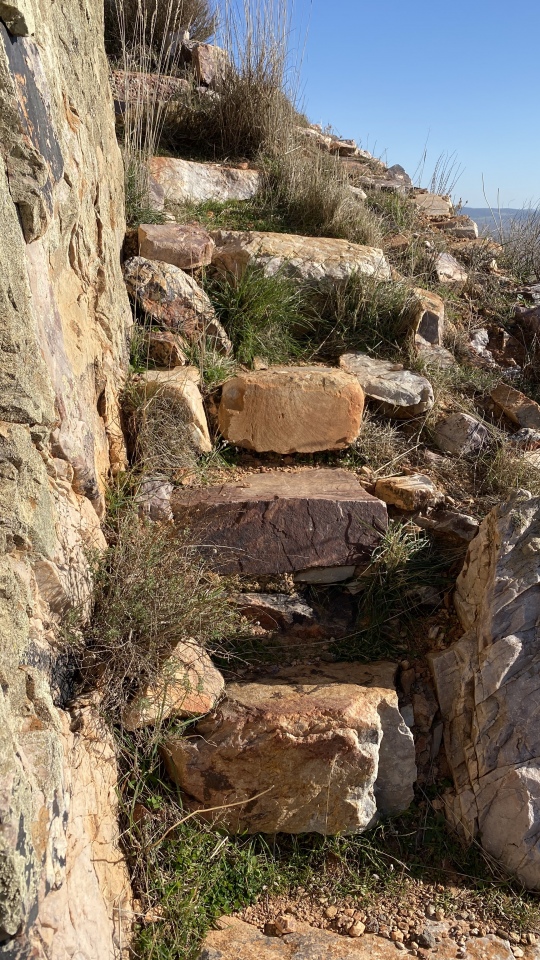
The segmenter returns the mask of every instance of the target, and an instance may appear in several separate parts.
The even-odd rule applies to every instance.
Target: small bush
[[[402,233],[409,235],[417,228],[419,219],[418,209],[412,200],[400,194],[378,191],[369,192],[365,202],[367,207],[380,218],[381,229],[384,236],[389,236]]]
[[[415,444],[407,439],[398,426],[387,419],[378,417],[367,410],[364,413],[360,435],[357,439],[348,449],[342,460],[344,464],[350,467],[366,466],[375,474],[389,474],[401,466],[407,453],[415,448]]]
[[[503,247],[503,256],[501,260],[501,265],[521,281],[526,283],[537,280],[540,275],[540,204],[531,207],[526,211],[522,211],[508,223],[499,223],[499,241]]]
[[[313,312],[314,340],[320,345],[318,351],[322,356],[335,357],[344,352],[355,350],[366,351],[379,356],[391,356],[405,348],[411,333],[411,320],[413,305],[413,293],[407,283],[382,281],[356,272],[342,282],[321,283],[313,294]]]
[[[219,648],[228,632],[234,632],[235,614],[227,602],[224,586],[218,577],[208,572],[187,535],[170,526],[138,519],[135,508],[120,510],[111,533],[112,544],[105,556],[96,559],[94,565],[94,598],[92,619],[84,631],[87,650],[87,675],[98,679],[105,714],[116,722],[123,707],[142,685],[156,681],[166,655],[182,640],[191,639],[212,650]]]
[[[148,474],[163,474],[173,479],[176,474],[196,465],[198,450],[193,431],[193,418],[188,404],[181,396],[175,397],[158,390],[154,393],[146,395],[134,384],[128,381],[123,394],[122,402],[126,432],[128,436],[131,460]]]
[[[199,368],[202,383],[207,390],[211,390],[233,376],[236,370],[236,360],[231,356],[227,356],[216,351],[215,346],[211,340],[194,344],[186,344],[186,355],[189,363]]]
[[[155,58],[159,59],[161,50],[168,45],[168,35],[173,32],[182,34],[188,29],[191,39],[202,41],[209,39],[215,33],[216,17],[208,0],[105,0],[104,8],[105,28],[105,43],[107,54],[114,58],[122,56],[125,40],[135,52],[141,39]],[[136,27],[137,20],[142,17],[144,23],[142,39]]]
[[[257,266],[249,266],[239,279],[229,275],[216,279],[209,285],[208,292],[219,317],[233,344],[235,356],[239,362],[250,365],[257,356],[271,363],[286,362],[300,355],[302,349],[300,339],[307,326],[305,318],[302,313],[302,294],[299,285],[279,272],[269,277]]]

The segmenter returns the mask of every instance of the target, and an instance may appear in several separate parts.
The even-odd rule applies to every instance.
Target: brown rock
[[[415,303],[414,330],[422,339],[431,344],[442,345],[444,330],[445,308],[444,300],[436,294],[417,287],[414,291],[415,297]]]
[[[224,384],[219,412],[219,428],[224,437],[233,444],[257,452],[272,451],[284,454],[343,449],[355,440],[360,430],[364,400],[363,391],[355,378],[346,372],[331,368],[314,366],[310,367],[272,367],[264,371],[242,372]]]
[[[161,331],[153,330],[141,338],[141,350],[145,359],[152,362],[158,366],[170,369],[187,364],[186,355],[183,350],[184,341],[178,336],[168,331]]]
[[[246,476],[241,483],[178,490],[173,494],[171,502],[176,524],[189,527],[197,535],[203,554],[218,572],[229,573],[269,574],[301,571],[310,568],[353,565],[373,549],[387,525],[386,508],[382,502],[369,495],[348,471],[337,469],[308,469],[293,473],[274,471]]]
[[[199,722],[190,737],[171,736],[164,744],[163,754],[169,773],[184,792],[192,809],[209,807],[235,804],[218,812],[219,821],[232,832],[298,833],[317,832],[324,834],[363,832],[378,813],[384,816],[407,808],[413,797],[412,785],[416,777],[413,738],[400,716],[394,687],[395,665],[388,663],[366,665],[350,663],[285,669],[275,676],[255,683],[228,685],[224,702],[209,717]]]
[[[211,87],[219,86],[226,72],[230,61],[226,51],[214,45],[206,43],[197,43],[192,46],[191,51],[192,64],[199,84]]]
[[[442,499],[442,494],[438,491],[436,486],[430,478],[421,474],[412,474],[407,476],[399,476],[383,478],[377,481],[375,487],[375,495],[385,502],[407,511],[411,511],[423,506],[431,505]]]
[[[492,390],[490,396],[494,402],[509,419],[521,427],[540,430],[540,406],[520,392],[504,383],[500,383],[497,387]]]
[[[148,260],[163,261],[184,270],[191,270],[211,264],[215,244],[205,229],[196,224],[181,225],[176,223],[151,225],[140,225],[138,232],[140,255]]]

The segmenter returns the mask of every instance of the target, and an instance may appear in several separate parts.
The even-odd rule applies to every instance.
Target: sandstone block
[[[152,178],[164,189],[166,198],[176,203],[191,202],[199,203],[209,200],[225,201],[230,200],[247,200],[255,196],[260,189],[260,173],[255,170],[238,169],[217,164],[198,163],[177,158],[154,157],[149,160],[149,168]]]
[[[159,677],[138,694],[123,712],[122,721],[125,728],[131,731],[160,722],[171,717],[189,717],[207,713],[214,708],[223,692],[226,683],[206,652],[194,641],[183,641],[178,644],[164,662]]]
[[[377,481],[375,487],[375,493],[378,498],[403,510],[410,511],[435,504],[443,499],[442,495],[429,477],[421,474],[413,474],[405,476],[399,476],[383,478]]]
[[[418,194],[414,197],[414,201],[419,210],[426,214],[427,216],[435,218],[449,216],[453,213],[453,207],[451,201],[446,197],[444,197],[427,192]]]
[[[289,473],[277,471],[247,475],[240,483],[176,490],[171,500],[175,522],[182,527],[189,526],[198,538],[203,554],[217,571],[223,573],[245,573],[257,575],[302,571],[311,568],[352,565],[370,553],[387,527],[386,505],[367,493],[349,472],[338,469],[307,469]]]
[[[216,245],[212,262],[217,269],[241,276],[249,263],[253,261],[261,265],[267,275],[272,275],[281,270],[294,277],[303,280],[344,279],[355,272],[390,280],[390,268],[381,249],[355,244],[345,240],[326,238],[316,238],[274,233],[227,231],[222,230],[211,233]]]
[[[210,236],[205,229],[196,224],[181,225],[176,223],[141,225],[138,230],[139,248],[141,257],[151,261],[162,261],[184,270],[190,270],[209,265],[212,259],[214,244]]]
[[[270,451],[285,454],[326,450],[343,449],[355,440],[360,431],[364,400],[363,392],[357,380],[344,371],[332,368],[314,366],[310,367],[272,367],[267,370],[240,373],[223,385],[218,421],[221,433],[230,442],[243,448],[259,452]]]
[[[178,267],[164,262],[150,261],[142,257],[133,257],[124,264],[124,276],[128,291],[142,311],[155,322],[181,333],[192,341],[205,337],[213,340],[218,350],[228,354],[233,347],[222,326],[218,320],[209,298],[193,278]]]
[[[340,367],[356,377],[368,399],[377,403],[382,411],[388,415],[399,418],[411,418],[425,413],[433,406],[434,397],[431,385],[425,377],[404,369],[402,365],[373,358],[364,353],[354,352],[343,355],[340,359]]]
[[[442,283],[467,283],[468,275],[465,269],[452,254],[446,252],[438,254],[435,264],[435,270],[438,280]]]
[[[413,785],[416,775],[413,739],[399,712],[394,683],[395,665],[388,663],[365,665],[351,663],[286,669],[270,679],[252,683],[227,685],[225,701],[205,720],[199,722],[191,738],[171,737],[164,744],[163,754],[169,773],[188,798],[192,810],[245,800],[245,804],[220,811],[219,818],[229,831],[309,833],[361,833],[380,816],[405,810],[413,798]]]
[[[540,728],[537,693],[540,680],[540,656],[538,650],[538,625],[540,618],[540,501],[522,490],[485,517],[477,537],[471,542],[463,570],[457,581],[455,605],[466,634],[456,645],[431,659],[445,731],[446,753],[454,775],[456,797],[450,814],[468,840],[477,835],[487,852],[530,889],[540,889],[540,852],[537,841],[540,825]]]
[[[179,430],[187,428],[192,445],[200,453],[210,452],[212,448],[204,406],[198,385],[199,375],[197,368],[184,366],[169,371],[155,370],[146,371],[135,378],[134,387],[144,400],[148,401],[157,396],[169,402],[173,413],[177,411]]]
[[[414,328],[415,332],[430,344],[441,345],[443,341],[445,313],[445,307],[444,300],[436,294],[417,287],[414,291],[415,297],[415,317]]]
[[[475,418],[465,413],[456,413],[444,418],[437,423],[434,432],[435,443],[443,452],[453,456],[469,456],[478,452],[489,442],[489,434],[486,426]]]
[[[497,387],[492,390],[490,396],[499,409],[512,421],[522,428],[530,428],[534,430],[540,430],[540,405],[528,398],[523,393],[501,382]]]

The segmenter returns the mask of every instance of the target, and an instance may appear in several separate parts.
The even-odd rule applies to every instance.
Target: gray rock
[[[312,608],[300,597],[296,595],[282,594],[244,593],[237,596],[237,604],[240,611],[249,621],[256,621],[262,627],[269,630],[292,631],[296,635],[309,636],[317,635],[320,631],[317,618]]]
[[[434,439],[436,444],[444,453],[454,456],[468,456],[479,453],[489,440],[489,433],[487,427],[475,418],[465,413],[458,412],[445,417],[437,423],[434,429]]]
[[[458,239],[465,239],[474,240],[478,238],[478,226],[469,216],[459,216],[454,218],[436,223],[436,227],[450,234]]]
[[[153,521],[169,521],[173,519],[170,503],[170,498],[175,486],[164,478],[149,478],[143,481],[136,497],[136,502],[138,505],[139,515],[147,517]]]
[[[452,648],[431,658],[445,730],[446,751],[453,772],[456,794],[448,812],[467,840],[477,836],[486,851],[530,889],[540,889],[540,851],[537,840],[540,829],[540,727],[537,692],[540,684],[540,655],[538,649],[538,626],[540,619],[540,500],[521,490],[505,504],[494,509],[482,523],[478,536],[472,541],[462,573],[458,578],[455,599],[456,609],[466,633]]]
[[[384,413],[397,418],[411,418],[427,412],[433,406],[434,397],[431,385],[425,377],[404,369],[402,365],[373,358],[363,353],[355,352],[342,355],[339,365],[348,372],[356,376],[368,399],[377,403]]]
[[[448,252],[438,254],[435,264],[435,269],[438,280],[442,283],[464,283],[468,280],[468,275],[464,267]]]

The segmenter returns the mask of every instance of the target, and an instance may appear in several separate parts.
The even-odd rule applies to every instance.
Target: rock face
[[[302,280],[345,279],[356,271],[369,276],[376,276],[383,280],[390,280],[390,268],[381,249],[354,244],[346,240],[306,237],[275,233],[227,231],[220,230],[212,233],[216,246],[212,262],[217,269],[237,275],[242,275],[250,261],[261,265],[267,275],[272,275],[281,270],[294,277]]]
[[[138,234],[140,255],[148,260],[155,261],[162,261],[184,270],[192,270],[211,264],[214,244],[209,234],[197,224],[182,225],[174,223],[169,224],[145,225],[139,226]]]
[[[225,201],[230,200],[248,200],[255,196],[259,189],[260,176],[257,170],[236,169],[218,164],[202,164],[176,158],[154,157],[149,162],[151,178],[162,187],[168,200],[179,203],[190,202],[203,202],[209,200]]]
[[[453,771],[456,795],[451,813],[468,840],[477,835],[485,850],[530,889],[540,889],[540,851],[537,840],[540,827],[540,729],[537,692],[540,679],[540,655],[538,651],[538,624],[540,620],[540,499],[534,499],[522,491],[489,514],[469,548],[467,559],[457,584],[455,605],[466,634],[455,646],[431,659],[445,730],[446,752]]]
[[[437,423],[434,432],[434,438],[437,445],[443,452],[455,456],[468,456],[479,452],[489,439],[488,428],[475,418],[465,413],[456,413],[448,416]]]
[[[124,264],[124,275],[128,291],[144,314],[155,322],[181,333],[189,340],[194,341],[202,337],[213,341],[218,351],[228,354],[232,348],[230,341],[218,320],[209,298],[195,280],[180,268],[167,263],[146,260],[142,257],[133,257]]]
[[[411,418],[425,413],[433,406],[434,397],[431,385],[425,377],[404,369],[402,365],[374,358],[359,352],[344,354],[340,359],[340,367],[356,377],[368,399],[377,403],[380,409],[387,415],[399,418]]]
[[[196,534],[203,554],[217,571],[223,573],[246,573],[259,575],[302,571],[311,568],[353,565],[376,545],[387,524],[386,506],[367,493],[348,471],[336,469],[308,469],[293,473],[274,471],[246,476],[240,483],[194,489],[178,490],[172,495],[171,504],[176,523],[182,527],[189,526]]]
[[[120,271],[120,251],[124,234],[123,169],[116,140],[103,37],[102,3],[74,4],[61,0],[52,4],[34,2],[35,38],[11,35],[0,22],[0,324],[0,417],[1,501],[0,706],[0,856],[1,866],[0,949],[5,955],[43,960],[111,960],[130,936],[130,883],[117,845],[116,804],[116,765],[112,746],[101,731],[95,744],[90,717],[78,729],[62,706],[72,695],[72,678],[59,659],[55,623],[70,606],[84,606],[90,589],[86,549],[104,547],[98,517],[104,510],[104,479],[126,465],[117,398],[122,382],[131,317]],[[27,17],[29,2],[7,5]],[[31,23],[21,30],[10,18],[10,28],[30,34]]]
[[[259,452],[272,451],[283,454],[343,449],[355,440],[360,431],[364,402],[363,392],[357,380],[344,371],[327,367],[272,367],[266,371],[242,372],[224,384],[219,411],[219,428],[225,439],[238,446]]]
[[[387,663],[364,665],[350,663],[287,669],[265,682],[228,685],[224,702],[207,719],[200,722],[191,738],[168,738],[162,751],[169,773],[186,794],[193,809],[246,801],[219,813],[219,819],[231,832],[360,833],[381,816],[405,810],[413,798],[412,788],[416,775],[412,737],[399,712],[394,685],[395,665]]]
[[[23,37],[30,36],[35,33],[35,21],[32,7],[31,0],[16,0],[16,2],[7,2],[7,0],[0,0],[0,17],[4,22],[11,34]]]

